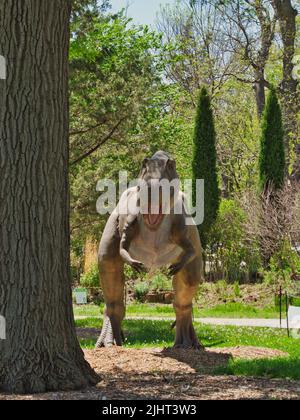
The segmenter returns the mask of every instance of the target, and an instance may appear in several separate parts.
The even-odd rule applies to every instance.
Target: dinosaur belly
[[[152,232],[147,235],[141,235],[133,240],[129,251],[132,258],[141,262],[149,269],[156,269],[164,267],[170,265],[176,261],[180,255],[181,255],[182,251],[177,245],[167,241],[165,237],[160,236],[157,232],[152,233]]]

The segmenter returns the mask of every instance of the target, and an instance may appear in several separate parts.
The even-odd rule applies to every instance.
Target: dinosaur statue
[[[141,200],[141,186],[128,189],[122,196],[118,205],[109,218],[102,237],[99,250],[99,264],[100,276],[106,305],[102,333],[95,347],[109,347],[114,345],[121,346],[124,340],[121,325],[125,315],[124,292],[125,281],[124,274],[124,263],[128,264],[139,272],[162,268],[169,267],[169,274],[173,276],[173,284],[175,293],[174,306],[176,314],[176,337],[174,348],[192,348],[199,349],[203,347],[198,340],[192,323],[192,303],[202,278],[203,269],[202,250],[198,230],[195,224],[186,224],[187,213],[184,204],[184,195],[180,190],[172,189],[167,205],[163,200],[160,184],[162,180],[179,181],[175,162],[166,152],[157,152],[152,158],[144,160],[139,179],[149,197],[146,212],[130,210],[142,207]],[[182,204],[183,211],[179,214],[173,210],[178,203]],[[155,188],[159,188],[159,194],[151,194]],[[129,211],[123,213],[124,205]]]

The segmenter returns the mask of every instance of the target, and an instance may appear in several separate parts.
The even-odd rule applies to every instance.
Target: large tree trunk
[[[300,146],[297,144],[299,137],[297,122],[297,114],[300,109],[300,101],[298,91],[298,81],[294,76],[294,66],[293,61],[295,54],[296,24],[297,10],[293,8],[291,0],[272,0],[274,8],[277,14],[280,26],[281,37],[283,44],[283,78],[281,86],[283,107],[283,111],[285,131],[285,140],[287,152],[288,164],[290,164],[291,146],[295,144],[294,150],[296,158],[293,169],[293,178],[300,181]]]
[[[257,109],[258,117],[261,118],[265,107],[266,99],[265,89],[266,85],[265,76],[265,70],[268,60],[274,36],[275,22],[271,17],[269,12],[263,0],[255,0],[252,5],[255,9],[256,15],[260,24],[260,41],[261,45],[258,51],[256,62],[252,63],[253,68],[254,67],[255,79],[254,90],[255,90]]]
[[[70,0],[0,0],[0,51],[7,61],[7,80],[0,80],[0,294],[0,314],[6,318],[7,328],[5,341],[0,341],[0,389],[16,393],[33,393],[54,390],[69,390],[96,383],[97,377],[85,360],[76,337],[72,307],[69,250],[69,196],[68,173],[68,57]]]

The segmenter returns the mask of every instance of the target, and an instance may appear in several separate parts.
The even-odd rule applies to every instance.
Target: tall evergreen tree
[[[203,248],[205,249],[208,244],[208,238],[211,228],[217,217],[220,201],[220,197],[218,181],[217,167],[216,136],[213,113],[210,98],[206,88],[202,88],[200,95],[197,112],[194,139],[193,166],[194,187],[197,179],[205,179],[204,208],[205,212],[203,225],[198,226]],[[194,197],[194,205],[195,203],[195,196]],[[195,187],[194,194],[195,195]]]
[[[260,157],[259,161],[260,179],[260,185],[261,191],[265,191],[267,188],[271,187],[277,190],[283,186],[286,168],[285,159],[284,134],[282,119],[282,113],[275,89],[272,89],[269,94],[263,115],[262,124],[262,131]]]

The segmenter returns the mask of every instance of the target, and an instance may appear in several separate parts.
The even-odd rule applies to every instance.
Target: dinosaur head
[[[148,158],[143,161],[140,177],[141,183],[140,195],[141,199],[141,207],[144,219],[145,222],[150,229],[157,229],[161,223],[165,215],[169,213],[173,205],[176,192],[176,187],[173,186],[179,184],[179,178],[176,169],[176,162],[167,153],[160,151],[155,154],[152,158]]]

